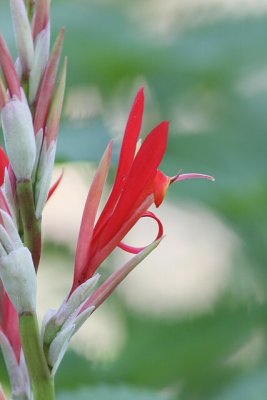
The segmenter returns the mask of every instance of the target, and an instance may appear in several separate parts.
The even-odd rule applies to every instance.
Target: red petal
[[[16,95],[19,99],[21,98],[20,83],[15,67],[14,63],[10,54],[4,38],[0,35],[0,64],[2,68],[5,79],[11,96],[12,96]]]
[[[2,185],[4,181],[5,169],[9,164],[9,161],[5,152],[1,146],[0,147],[0,186]]]
[[[55,43],[53,51],[51,55],[44,74],[38,94],[34,119],[34,128],[36,134],[41,128],[45,128],[45,126],[55,86],[58,68],[63,45],[64,37],[64,29],[62,29]]]
[[[153,219],[157,222],[158,226],[158,233],[156,238],[154,241],[158,240],[158,239],[162,238],[163,234],[163,226],[159,218],[153,213],[149,211],[146,212],[146,213],[141,216],[141,218],[148,217]],[[140,247],[136,247],[130,246],[121,242],[122,243],[119,243],[118,247],[128,252],[133,254],[137,254],[146,249],[148,247],[146,246]]]
[[[123,189],[135,156],[137,141],[140,134],[141,129],[144,110],[144,90],[142,87],[137,94],[128,119],[122,144],[116,178],[113,187],[112,191],[106,204],[97,223],[96,232],[104,225],[112,213],[115,207],[119,197]]]
[[[63,177],[64,171],[62,171],[59,177],[56,181],[52,186],[49,191],[48,198],[47,196],[47,201],[48,201],[55,191],[59,185]]]
[[[110,143],[101,161],[89,191],[84,210],[80,229],[77,247],[75,263],[75,270],[73,287],[71,292],[81,283],[88,279],[84,277],[87,275],[86,267],[88,262],[90,251],[96,216],[103,190],[109,170],[112,153],[112,143]]]

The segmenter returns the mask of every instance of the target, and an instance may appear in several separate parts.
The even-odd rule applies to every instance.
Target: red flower
[[[123,140],[117,172],[114,184],[108,200],[98,220],[95,225],[96,214],[109,169],[112,151],[112,144],[109,145],[102,159],[88,195],[82,219],[76,254],[74,279],[72,291],[92,276],[101,264],[117,246],[134,253],[144,250],[130,247],[120,243],[125,236],[141,217],[152,217],[157,221],[159,228],[158,238],[163,235],[162,225],[158,218],[152,213],[147,210],[154,202],[157,207],[162,203],[168,188],[171,183],[181,180],[196,177],[212,179],[210,176],[197,174],[178,175],[172,179],[158,169],[166,151],[167,145],[169,124],[165,121],[158,125],[146,138],[136,154],[137,143],[141,128],[144,109],[144,92],[142,88],[138,93],[130,113]]]

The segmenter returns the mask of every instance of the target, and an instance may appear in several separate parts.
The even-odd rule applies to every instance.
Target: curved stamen
[[[174,183],[176,182],[185,180],[190,179],[207,179],[213,181],[215,181],[215,178],[212,176],[204,174],[194,173],[188,173],[182,174],[178,173],[176,176],[172,177],[171,178],[170,183]]]

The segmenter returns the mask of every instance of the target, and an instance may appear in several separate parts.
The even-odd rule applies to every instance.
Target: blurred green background
[[[52,30],[54,39],[61,26],[66,26],[65,53],[69,60],[67,96],[57,155],[58,164],[73,162],[78,166],[77,172],[88,188],[91,178],[85,177],[86,165],[79,162],[90,162],[91,167],[97,162],[111,137],[117,137],[114,162],[118,153],[119,142],[131,103],[138,88],[142,85],[146,87],[147,103],[143,134],[163,119],[171,120],[169,148],[162,166],[166,174],[173,175],[179,170],[208,173],[216,177],[216,183],[192,181],[173,186],[168,195],[169,208],[182,217],[184,209],[188,215],[191,205],[194,216],[202,215],[196,231],[193,216],[188,228],[187,217],[173,221],[180,233],[176,237],[175,230],[166,235],[175,235],[170,250],[174,253],[175,264],[164,263],[164,249],[157,249],[157,258],[161,254],[162,268],[174,285],[177,278],[177,291],[187,285],[183,272],[186,264],[181,255],[183,246],[189,246],[197,262],[190,270],[201,278],[197,286],[199,299],[208,296],[203,307],[197,307],[198,296],[194,302],[195,291],[187,291],[181,310],[178,298],[169,296],[172,306],[160,307],[170,289],[162,283],[162,298],[155,293],[155,306],[150,313],[146,293],[135,308],[134,301],[125,301],[125,290],[114,295],[103,308],[103,318],[109,317],[101,333],[111,341],[107,357],[102,349],[98,356],[86,357],[75,348],[68,352],[58,373],[57,388],[60,400],[73,398],[75,390],[76,399],[158,400],[266,400],[267,393],[267,174],[267,49],[267,1],[179,0],[137,0],[133,2],[125,0],[54,0],[52,4]],[[60,265],[57,270],[70,286],[74,249],[59,238],[53,241],[47,240],[45,246],[52,282],[54,261]],[[0,21],[1,31],[14,51],[8,2],[1,0]],[[132,291],[138,299],[149,275],[149,288],[153,287],[154,274],[143,275],[140,267],[141,290],[136,281],[132,281]],[[109,332],[109,320],[116,333],[123,329],[123,341],[112,353],[112,336]],[[214,270],[205,276],[207,256],[205,252],[213,254]],[[6,383],[7,379],[1,362],[0,377]],[[172,275],[177,265],[181,275]],[[210,297],[206,294],[214,286],[214,294]],[[163,220],[172,218],[172,212]],[[90,319],[86,326],[90,332]]]

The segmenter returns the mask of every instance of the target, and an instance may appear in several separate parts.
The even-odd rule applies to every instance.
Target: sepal
[[[0,331],[0,345],[3,355],[9,376],[12,389],[12,400],[31,400],[32,398],[31,390],[30,385],[27,367],[25,362],[23,353],[21,354],[19,363],[13,349],[9,342],[8,338]],[[0,391],[0,400],[1,398],[1,389]]]
[[[36,276],[31,254],[29,250],[25,247],[21,247],[12,251],[8,251],[6,255],[1,254],[0,261],[0,276],[6,291],[19,314],[31,312],[34,312],[36,308]]]
[[[37,36],[35,42],[34,56],[32,68],[30,75],[29,84],[30,88],[29,93],[29,101],[31,105],[35,101],[39,86],[44,72],[49,58],[50,42],[50,25],[48,24],[45,29],[40,32]]]
[[[37,220],[41,217],[43,209],[47,200],[51,182],[52,178],[53,171],[55,159],[56,149],[56,143],[54,140],[51,144],[47,150],[46,140],[44,138],[41,151],[38,169],[36,173],[36,185],[35,198],[36,210],[35,212]]]
[[[3,283],[5,289],[9,297],[19,314],[30,312],[34,312],[36,308],[36,293],[37,289],[36,276],[31,254],[27,247],[23,246],[16,227],[10,216],[6,212],[1,211],[2,224],[0,226],[0,277]]]
[[[36,149],[31,112],[27,104],[23,101],[18,100],[15,96],[8,102],[2,110],[1,119],[7,153],[8,156],[17,180],[21,180],[30,179],[35,160]]]
[[[70,325],[75,324],[81,310],[91,294],[92,290],[98,281],[101,275],[97,274],[95,276],[89,279],[77,288],[63,303],[57,311],[53,310],[49,310],[45,317],[46,322],[43,324],[44,328],[43,339],[45,344],[48,345],[52,342],[58,333],[63,330]]]
[[[74,332],[75,328],[75,324],[70,324],[60,331],[55,338],[51,344],[49,349],[48,356],[48,363],[50,368],[52,368],[51,373],[52,377],[54,377],[67,349],[69,342]]]

